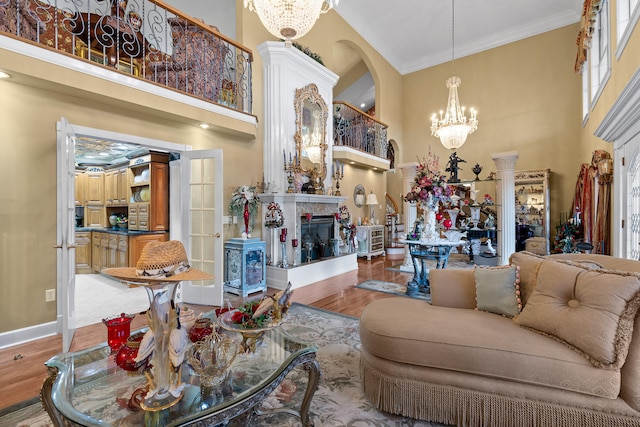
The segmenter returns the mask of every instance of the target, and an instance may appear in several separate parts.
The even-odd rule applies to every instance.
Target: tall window
[[[589,84],[589,62],[587,61],[583,63],[582,80],[582,103],[583,125],[588,118],[590,109]]]
[[[591,99],[591,105],[595,104],[610,74],[610,43],[609,20],[609,2],[604,0],[601,5],[596,22],[594,31],[589,50],[588,59],[590,63]]]
[[[617,46],[616,55],[618,59],[622,53],[637,22],[640,15],[639,0],[617,0]]]

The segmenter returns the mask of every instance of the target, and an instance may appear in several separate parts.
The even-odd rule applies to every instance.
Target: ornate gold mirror
[[[327,105],[320,95],[316,84],[310,84],[301,89],[296,89],[294,103],[296,115],[296,132],[294,137],[296,145],[297,161],[295,165],[295,172],[302,174],[307,185],[302,187],[308,189],[308,193],[324,194],[324,188],[323,184],[327,172],[325,156],[328,145],[326,141],[326,126],[328,114]]]

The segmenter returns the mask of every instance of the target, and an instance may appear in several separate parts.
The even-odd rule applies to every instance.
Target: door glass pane
[[[190,186],[191,192],[191,208],[194,209],[201,209],[202,207],[202,186],[200,185],[192,185]]]
[[[215,183],[215,159],[202,159],[202,171],[203,169],[202,178],[202,183]]]
[[[191,260],[195,268],[200,268],[196,267],[196,263],[200,263],[202,259],[202,236],[193,236],[193,234],[191,238],[192,244],[192,249]]]
[[[203,202],[202,207],[205,209],[214,209],[215,205],[215,185],[207,184],[203,186]]]
[[[191,161],[191,183],[194,184],[201,183],[202,181],[202,165],[200,160],[195,160]]]
[[[191,213],[191,234],[199,235],[203,233],[202,226],[202,213],[204,212],[197,210],[192,210]]]

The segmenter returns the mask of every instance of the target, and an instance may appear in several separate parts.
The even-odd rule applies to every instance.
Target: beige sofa
[[[461,426],[640,426],[640,321],[636,315],[640,292],[638,275],[610,271],[640,272],[640,262],[598,255],[571,254],[542,257],[527,252],[514,254],[510,262],[519,269],[519,289],[516,293],[523,307],[521,313],[513,318],[476,309],[476,282],[474,270],[443,269],[430,271],[432,303],[405,297],[394,297],[373,302],[363,310],[360,323],[362,384],[368,399],[381,410],[414,418]],[[552,314],[539,316],[533,322],[548,322],[554,333],[545,333],[526,325],[526,319],[543,310],[547,296],[566,285],[570,286],[559,292],[566,304],[551,303]],[[613,289],[625,289],[611,295],[600,296],[596,293]],[[612,333],[606,329],[610,319],[617,329]],[[576,315],[559,322],[555,316]],[[616,319],[615,312],[622,309],[621,317]],[[568,337],[568,342],[553,334]]]

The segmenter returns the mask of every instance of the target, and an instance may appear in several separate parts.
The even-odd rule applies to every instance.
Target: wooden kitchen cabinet
[[[91,232],[92,238],[91,236],[92,244],[92,258],[93,272],[98,273],[102,268],[102,251],[101,242],[103,233],[97,232]]]
[[[129,172],[127,167],[123,167],[118,170],[116,183],[117,187],[117,191],[118,205],[123,206],[127,206],[129,202],[129,188],[130,188],[128,180],[129,176]]]
[[[129,267],[128,261],[129,263],[128,255],[129,237],[126,235],[118,235],[118,243],[116,257],[116,263],[115,267]]]
[[[140,256],[143,248],[150,242],[155,241],[164,242],[168,241],[169,233],[157,233],[155,234],[144,234],[132,236],[129,237],[129,266],[135,267]]]
[[[168,154],[156,152],[131,160],[129,167],[129,229],[144,231],[163,231],[169,229],[169,158]]]
[[[86,181],[87,175],[83,172],[75,172],[75,206],[84,206],[85,200],[85,193]]]
[[[106,210],[104,206],[99,206],[87,205],[85,208],[85,227],[106,227]]]
[[[85,204],[88,206],[104,206],[105,202],[104,198],[105,196],[105,176],[104,172],[85,172],[86,177],[85,196]]]
[[[76,274],[85,274],[92,273],[92,247],[91,232],[87,231],[75,232],[76,250],[76,254],[75,258],[76,262]]]

